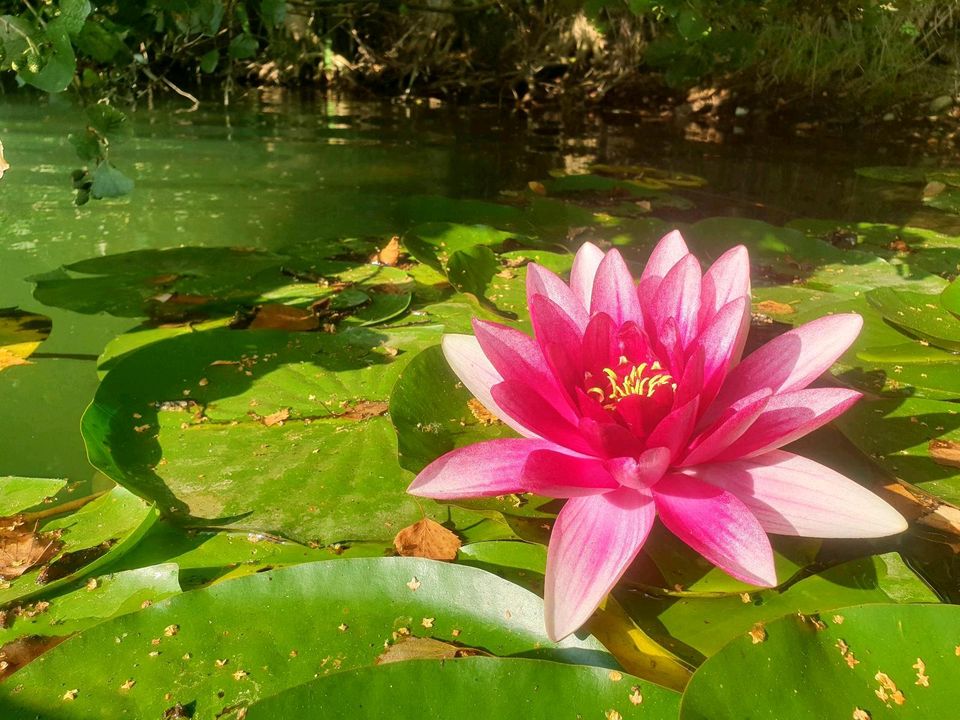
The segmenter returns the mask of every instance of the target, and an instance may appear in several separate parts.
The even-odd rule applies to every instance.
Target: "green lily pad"
[[[250,704],[312,679],[374,664],[386,644],[408,635],[433,638],[483,650],[498,656],[519,656],[612,667],[616,663],[593,638],[571,637],[556,645],[544,635],[542,601],[531,593],[481,570],[420,559],[382,558],[311,563],[241,578],[173,597],[139,612],[92,627],[40,657],[0,687],[0,701],[10,718],[45,717],[53,708],[57,720],[160,717],[177,703],[192,706],[196,720],[211,720],[226,708]],[[110,663],[90,664],[88,658],[108,655]],[[63,694],[76,689],[74,701],[62,702]],[[129,679],[137,683],[126,692],[120,689]]]
[[[937,602],[937,596],[905,564],[898,554],[890,553],[855,560],[821,571],[775,590],[745,588],[737,593],[725,593],[712,596],[694,593],[679,593],[669,596],[631,591],[625,585],[615,595],[633,620],[659,642],[694,664],[715,654],[728,642],[741,635],[745,636],[757,623],[767,623],[785,615],[800,612],[806,614],[825,613],[852,603],[903,602]],[[720,570],[710,570],[707,575],[715,575],[721,583],[726,583]]]
[[[933,195],[928,196],[924,196],[923,201],[925,205],[948,212],[956,214],[960,214],[960,188],[949,187]]]
[[[116,364],[105,378],[81,424],[91,462],[113,479],[158,502],[158,507],[181,523],[263,532],[323,544],[391,540],[397,531],[421,518],[421,507],[440,522],[450,520],[447,508],[418,502],[404,492],[413,476],[399,465],[387,402],[395,380],[416,353],[439,340],[440,328],[432,326],[381,332],[356,327],[337,334],[215,330],[178,336],[141,348]],[[451,521],[470,527],[481,518],[461,511]]]
[[[942,291],[940,298],[940,304],[956,316],[960,316],[960,282],[955,281]]]
[[[677,693],[632,676],[599,668],[575,666],[536,660],[469,657],[450,661],[424,660],[393,663],[374,668],[362,668],[298,686],[253,705],[247,715],[250,720],[301,717],[349,717],[357,720],[382,718],[387,707],[391,716],[457,720],[468,718],[479,720],[551,720],[558,717],[558,707],[571,717],[616,718],[666,718],[675,716],[680,701]],[[479,688],[496,688],[496,692],[484,693],[482,701],[478,702]],[[442,688],[442,692],[424,692],[433,687]]]
[[[755,285],[783,285],[798,282],[812,290],[830,290],[850,295],[870,288],[904,284],[902,270],[873,254],[854,249],[842,249],[793,229],[775,226],[756,220],[717,217],[699,221],[685,231],[684,236],[701,258],[712,258],[733,245],[742,244],[749,249]],[[915,276],[917,290],[938,291],[942,289],[944,281],[934,274]]]
[[[109,162],[103,160],[92,173],[92,184],[90,188],[90,194],[97,199],[120,197],[131,193],[134,187],[134,181],[128,177]]]
[[[920,184],[925,183],[928,171],[924,168],[901,166],[869,166],[854,169],[856,174],[867,178],[889,182],[907,184]]]
[[[0,648],[23,638],[44,637],[60,638],[72,635],[107,619],[134,612],[179,593],[178,568],[173,562],[159,565],[139,568],[97,576],[87,585],[62,593],[44,602],[44,606],[28,606],[7,620],[8,624],[0,630]]]
[[[877,463],[886,473],[899,480],[916,485],[931,494],[953,503],[960,503],[960,456],[954,455],[960,447],[960,407],[953,403],[924,399],[913,398],[900,400],[861,401],[834,422],[848,439]]]
[[[40,504],[48,498],[52,498],[66,486],[67,480],[17,477],[1,477],[0,482],[0,517],[7,516],[26,510]]]
[[[960,266],[960,249],[957,238],[924,228],[901,226],[892,224],[811,219],[800,219],[789,222],[786,226],[841,247],[848,246],[871,252],[883,258],[892,265],[900,269],[904,280],[922,279],[925,275],[931,273],[946,277],[956,274]]]
[[[956,639],[960,631],[960,607],[945,605],[880,605],[851,606],[817,618],[793,614],[763,627],[761,642],[743,634],[714,656],[695,673],[682,700],[680,720],[718,720],[849,717],[923,719],[952,717],[960,697],[957,684],[949,679],[956,677]]]
[[[27,359],[50,334],[52,327],[50,317],[14,308],[0,308],[0,371],[16,365],[30,364]]]
[[[76,512],[37,521],[34,545],[49,544],[56,551],[19,576],[0,584],[0,607],[50,593],[56,589],[95,572],[120,557],[138,542],[159,515],[154,508],[123,488],[118,487],[85,505]]]
[[[953,351],[960,351],[960,320],[945,309],[940,302],[940,296],[891,288],[879,288],[867,293],[867,299],[883,316],[887,321],[903,328],[908,332],[942,348]]]
[[[405,368],[394,387],[390,400],[390,415],[397,433],[400,466],[417,473],[438,457],[456,448],[485,440],[515,436],[514,432],[489,413],[460,382],[447,363],[439,346],[425,349]]]

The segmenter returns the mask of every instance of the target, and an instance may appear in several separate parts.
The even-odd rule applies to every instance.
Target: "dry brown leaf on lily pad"
[[[420,557],[437,560],[452,561],[456,559],[457,553],[461,545],[460,539],[452,532],[430,518],[424,518],[419,521],[399,531],[394,539],[394,547],[399,555],[410,557]]]
[[[0,523],[0,578],[7,580],[16,579],[32,568],[47,562],[59,552],[63,545],[58,533],[39,533],[32,529],[24,528],[11,518],[1,518]]]
[[[459,646],[430,638],[421,638],[409,636],[401,636],[397,641],[387,647],[375,660],[375,664],[379,665],[410,660],[425,659],[443,660],[474,656],[490,656],[487,652],[474,648]]]
[[[275,425],[282,425],[290,416],[290,408],[282,408],[275,412],[259,418],[260,422],[267,427],[271,427]]]
[[[938,464],[953,467],[960,468],[960,443],[941,439],[931,440],[928,446],[928,452],[931,458]]]
[[[249,329],[274,329],[292,331],[314,331],[320,329],[320,319],[311,309],[300,308],[279,304],[266,304],[259,307],[255,316],[249,325]]]
[[[398,236],[393,236],[387,244],[370,258],[371,263],[384,266],[396,266],[399,260],[401,250]]]

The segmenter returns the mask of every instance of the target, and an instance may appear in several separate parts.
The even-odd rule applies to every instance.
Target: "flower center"
[[[587,393],[597,398],[605,408],[612,409],[619,401],[631,396],[651,398],[658,394],[671,393],[676,390],[676,384],[670,374],[663,369],[659,362],[632,364],[625,356],[621,356],[615,368],[607,367],[602,370],[605,382],[588,385]],[[589,372],[586,379],[588,384],[594,382],[594,376]]]

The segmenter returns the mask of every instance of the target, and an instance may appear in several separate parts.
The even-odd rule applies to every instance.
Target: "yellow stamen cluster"
[[[596,396],[603,403],[615,402],[632,395],[652,397],[657,390],[663,386],[668,385],[675,390],[676,386],[671,375],[666,372],[661,372],[663,368],[657,360],[650,364],[642,363],[632,367],[628,373],[622,376],[613,368],[604,368],[603,373],[607,378],[609,385],[607,389],[597,386],[590,387],[587,392]],[[618,366],[629,365],[627,357],[620,357]]]

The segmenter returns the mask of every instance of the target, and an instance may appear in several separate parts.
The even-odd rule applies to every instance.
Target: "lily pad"
[[[420,660],[394,663],[374,668],[362,668],[298,686],[253,705],[247,715],[248,720],[302,717],[349,717],[357,720],[382,718],[388,709],[391,716],[457,720],[552,720],[558,717],[558,707],[571,717],[618,718],[666,718],[675,716],[680,701],[677,693],[621,672],[534,660],[468,657],[455,660]],[[497,689],[478,702],[479,688]],[[443,692],[424,692],[431,687],[441,687]]]
[[[615,662],[593,638],[571,637],[556,645],[544,635],[542,601],[531,593],[481,570],[420,559],[381,558],[305,564],[242,578],[170,598],[143,611],[91,627],[41,657],[0,687],[0,701],[10,718],[46,717],[52,707],[58,720],[161,717],[174,704],[191,705],[197,720],[211,720],[224,709],[246,705],[317,677],[372,665],[387,644],[408,636],[430,637],[502,656],[519,656],[614,668]],[[108,664],[89,664],[89,657],[110,656]],[[64,702],[61,697],[70,690],[77,690],[74,701]],[[136,684],[125,690],[120,687],[132,679]]]
[[[835,610],[818,618],[794,614],[760,628],[753,636],[743,634],[706,662],[695,674],[683,697],[680,720],[711,720],[850,717],[858,718],[946,718],[954,715],[960,696],[956,682],[956,638],[960,632],[960,607],[945,605],[880,605],[856,606]]]
[[[419,503],[404,492],[413,476],[397,462],[395,435],[387,414],[392,385],[414,355],[439,340],[440,328],[431,326],[381,332],[356,327],[335,335],[218,330],[182,335],[149,345],[121,360],[106,376],[81,424],[91,461],[111,478],[158,502],[164,513],[183,523],[269,533],[323,545],[367,541],[389,542],[398,530],[421,518],[421,507],[440,522],[451,520],[445,507]],[[473,525],[481,518],[462,511],[452,522]]]
[[[757,623],[766,624],[782,616],[800,612],[806,614],[825,613],[852,603],[901,602],[937,602],[937,596],[905,564],[897,554],[890,553],[850,561],[800,579],[774,590],[743,588],[738,592],[713,595],[683,592],[671,595],[645,594],[622,587],[616,595],[627,612],[637,624],[659,642],[695,664],[715,654],[728,642],[739,636],[745,636]],[[715,574],[720,582],[725,582],[722,571],[712,569],[706,575]]]
[[[36,520],[25,514],[20,530],[33,532],[35,537],[24,539],[24,546],[52,544],[53,553],[18,576],[0,585],[0,607],[16,601],[22,602],[30,598],[50,593],[54,590],[95,572],[120,557],[140,540],[159,515],[154,508],[123,488],[113,489],[72,513],[57,516],[47,509],[42,513],[44,517]]]
[[[50,334],[53,325],[49,317],[15,308],[0,308],[0,372],[12,366],[31,364],[26,360]]]
[[[945,309],[940,303],[940,296],[891,288],[879,288],[867,294],[867,299],[883,316],[887,321],[904,329],[911,334],[950,351],[960,351],[960,320]]]
[[[834,421],[850,441],[876,462],[886,473],[899,480],[918,486],[927,492],[955,504],[960,504],[960,446],[960,407],[953,403],[915,398],[900,400],[861,401]]]
[[[867,178],[889,182],[907,184],[923,184],[926,180],[928,169],[918,167],[898,166],[868,166],[854,169],[856,174]]]
[[[66,486],[67,480],[17,477],[2,477],[0,481],[0,516],[9,516],[22,511],[27,510],[41,503],[48,498],[52,498]]]

